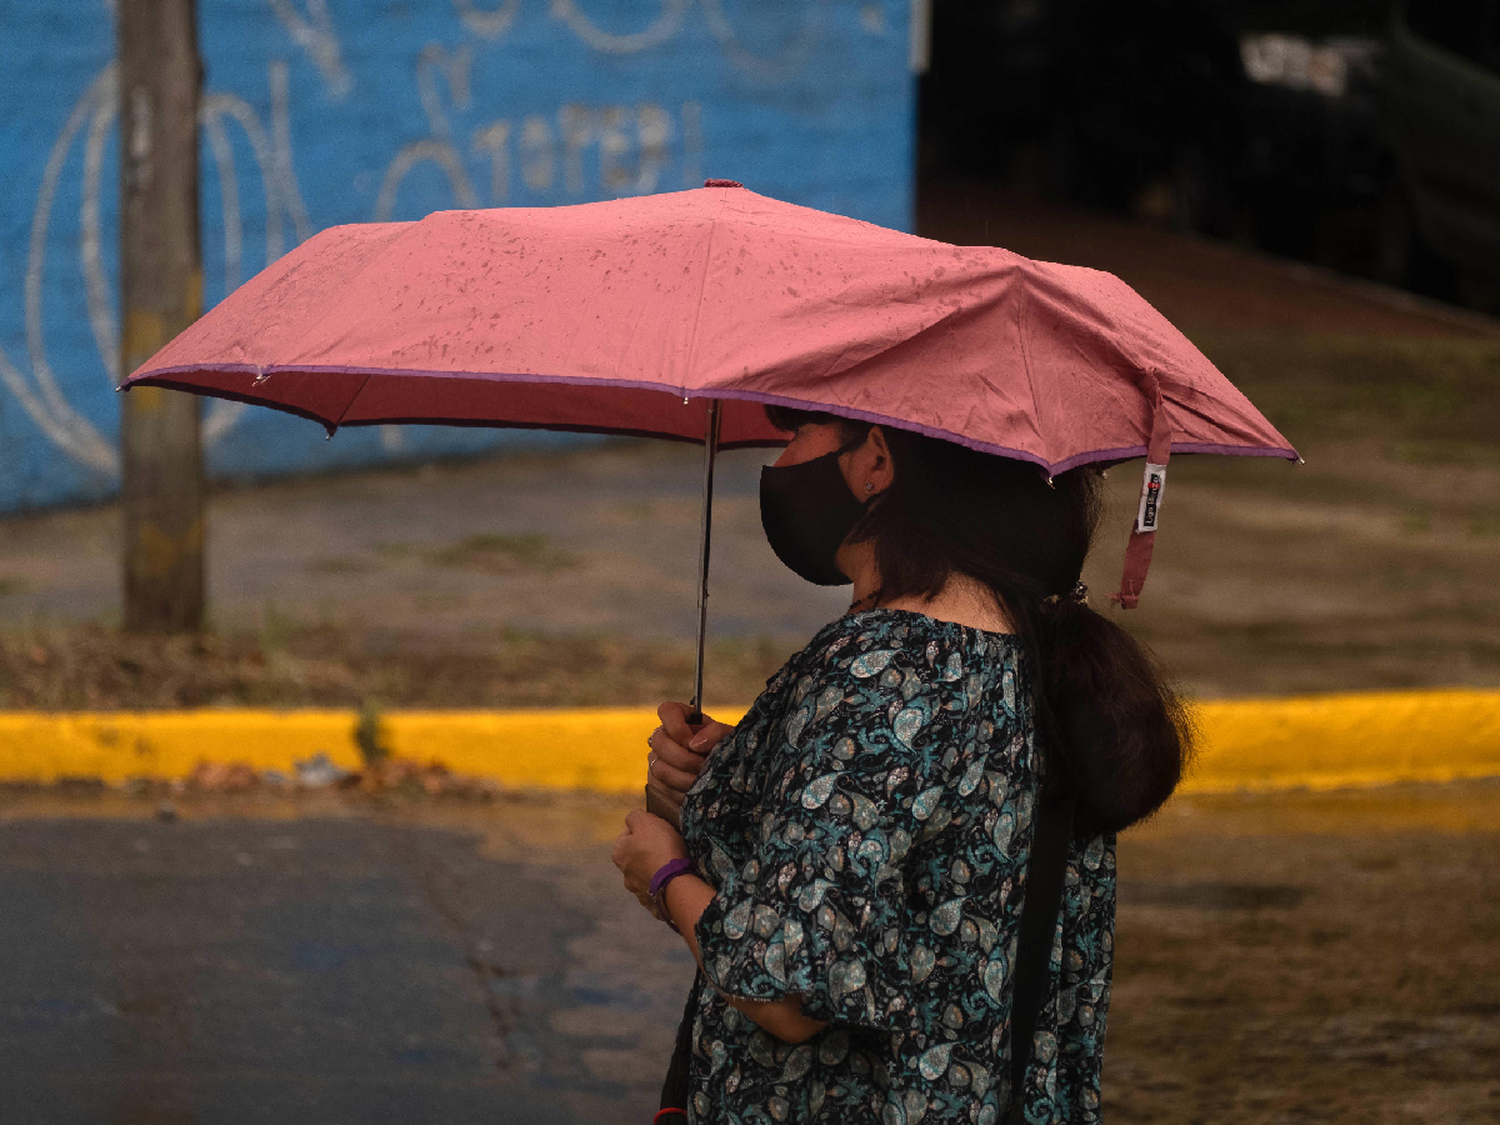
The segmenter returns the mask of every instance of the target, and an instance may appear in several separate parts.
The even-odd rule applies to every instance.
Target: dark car
[[[1417,280],[1429,254],[1457,269],[1460,294],[1477,303],[1493,305],[1496,280],[1500,275],[1500,0],[1419,0],[1399,5],[1392,23],[1381,91],[1381,119],[1395,168],[1382,222],[1376,273],[1384,280],[1403,285]]]
[[[1130,212],[1186,230],[1240,237],[1284,252],[1311,256],[1320,216],[1331,209],[1374,202],[1379,193],[1381,159],[1373,88],[1384,0],[1348,0],[1322,5],[1174,0],[941,0],[934,7],[933,67],[923,84],[923,145],[963,172],[1023,180],[1053,195],[1089,205]]]

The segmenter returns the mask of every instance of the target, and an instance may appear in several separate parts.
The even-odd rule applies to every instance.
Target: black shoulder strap
[[[1011,1015],[1012,1087],[1011,1103],[1006,1119],[1007,1125],[1023,1123],[1025,1076],[1031,1057],[1037,1021],[1049,987],[1050,961],[1062,899],[1076,801],[1070,793],[1057,796],[1041,794],[1038,798],[1017,949]]]
[[[697,998],[703,981],[700,974],[695,976],[679,1026],[673,1053],[663,1085],[660,1104],[661,1110],[654,1119],[660,1125],[685,1125],[687,1118],[686,1108],[690,1094],[689,1075],[691,1062],[693,1026],[696,1016]]]

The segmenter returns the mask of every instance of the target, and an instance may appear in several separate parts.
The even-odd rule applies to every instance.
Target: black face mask
[[[832,452],[797,465],[763,467],[760,485],[760,507],[763,528],[774,553],[789,569],[813,584],[836,587],[853,581],[841,572],[834,561],[838,549],[867,506],[854,498],[838,464],[838,457],[865,442],[863,437]]]

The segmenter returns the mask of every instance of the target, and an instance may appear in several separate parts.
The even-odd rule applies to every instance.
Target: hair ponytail
[[[873,544],[881,581],[880,598],[936,595],[956,571],[990,588],[1034,662],[1039,731],[1052,782],[1070,783],[1078,795],[1078,830],[1089,833],[1116,832],[1149,816],[1165,802],[1181,778],[1192,751],[1193,731],[1187,710],[1148,651],[1128,633],[1073,596],[1098,523],[1100,471],[1089,465],[1047,478],[1034,465],[972,451],[948,442],[888,427],[884,432],[896,469],[892,485],[875,500],[850,535]],[[870,426],[824,414],[769,408],[766,413],[779,428],[791,430],[804,423],[839,423],[847,440]]]
[[[1086,834],[1117,832],[1150,816],[1168,799],[1181,779],[1192,748],[1193,729],[1187,708],[1168,684],[1156,660],[1134,636],[1076,599],[1064,598],[1044,608],[1038,619],[1039,691],[1044,707],[1050,743],[1057,749],[1068,778],[1079,797],[1078,824]]]

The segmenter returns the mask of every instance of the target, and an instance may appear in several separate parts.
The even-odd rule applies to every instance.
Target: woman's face
[[[884,491],[891,483],[894,473],[888,447],[881,427],[873,426],[863,443],[838,458],[839,467],[852,493],[863,503]],[[837,423],[806,423],[800,426],[774,465],[778,467],[797,465],[837,451],[845,445],[843,428]]]
[[[774,463],[777,468],[800,464],[836,451],[843,445],[841,425],[835,423],[807,423],[800,426],[780,456]]]

